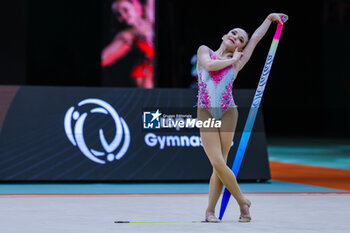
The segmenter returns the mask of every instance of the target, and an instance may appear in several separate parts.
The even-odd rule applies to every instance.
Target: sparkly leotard
[[[234,102],[232,94],[232,85],[235,79],[232,65],[224,68],[216,71],[206,71],[203,67],[197,70],[198,76],[198,83],[199,87],[198,96],[198,107],[207,109],[216,120],[219,120],[228,108],[238,107]],[[211,59],[215,60],[216,56],[212,50],[208,48],[210,55]]]

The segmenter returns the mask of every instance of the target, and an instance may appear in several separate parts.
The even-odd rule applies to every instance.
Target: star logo
[[[156,111],[147,111],[143,112],[143,128],[146,129],[159,129],[161,128],[160,119],[161,114],[158,108]]]
[[[159,116],[161,116],[161,113],[159,113],[159,109],[157,109],[157,110],[155,113],[151,113],[151,114],[153,117],[151,121],[152,122],[155,120],[159,121]]]

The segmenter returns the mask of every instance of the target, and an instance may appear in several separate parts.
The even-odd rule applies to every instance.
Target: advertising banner
[[[158,89],[118,88],[62,87],[30,86],[0,86],[0,176],[0,181],[116,181],[208,181],[212,172],[212,168],[202,146],[198,127],[187,128],[172,122],[160,123],[164,116],[174,116],[179,119],[196,118],[196,89]],[[243,180],[265,180],[270,178],[262,113],[259,111],[238,179]],[[235,101],[239,108],[239,118],[234,139],[227,164],[232,164],[238,144],[255,90],[234,90]],[[157,128],[156,122],[163,125],[168,124],[167,128]]]

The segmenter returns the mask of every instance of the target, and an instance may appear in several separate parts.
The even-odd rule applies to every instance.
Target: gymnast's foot
[[[249,222],[251,221],[251,217],[250,214],[249,209],[251,205],[251,203],[247,198],[246,201],[244,204],[240,205],[240,210],[241,214],[239,218],[239,222]]]
[[[214,212],[207,211],[205,217],[205,221],[210,222],[217,223],[222,221],[216,217]]]

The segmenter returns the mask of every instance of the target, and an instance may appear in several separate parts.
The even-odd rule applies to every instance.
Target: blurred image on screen
[[[113,86],[126,86],[144,88],[154,88],[154,69],[153,65],[154,53],[154,36],[155,8],[154,0],[116,0],[114,1],[108,1],[107,5],[104,10],[110,12],[105,12],[104,24],[105,28],[103,37],[104,41],[104,46],[101,55],[101,64],[103,68],[102,80],[104,85]]]

